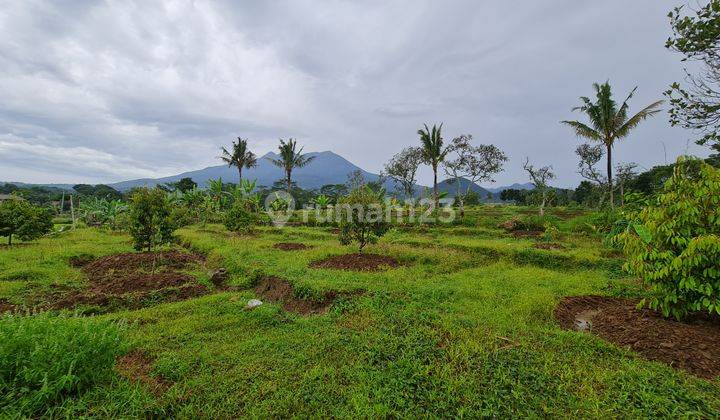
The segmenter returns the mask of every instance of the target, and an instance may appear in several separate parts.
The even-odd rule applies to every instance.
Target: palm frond
[[[649,105],[640,111],[630,118],[621,126],[615,131],[616,137],[621,138],[627,136],[631,130],[638,126],[640,122],[660,112],[661,112],[660,105],[665,101],[659,100]]]
[[[561,121],[561,123],[565,124],[573,128],[577,136],[597,141],[602,141],[603,137],[601,133],[585,124],[578,121]]]

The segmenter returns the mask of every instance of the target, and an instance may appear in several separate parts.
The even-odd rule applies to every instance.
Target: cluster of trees
[[[420,146],[406,148],[391,158],[385,165],[382,175],[391,179],[407,199],[413,199],[416,194],[416,177],[419,167],[424,164],[430,166],[433,172],[433,189],[432,194],[435,208],[438,208],[441,194],[438,188],[438,174],[441,169],[447,177],[450,184],[455,186],[455,201],[463,217],[466,203],[478,201],[478,196],[471,190],[472,184],[480,182],[494,182],[494,176],[502,171],[504,163],[508,160],[504,152],[492,144],[474,144],[472,134],[464,134],[454,138],[447,144],[442,136],[443,123],[430,127],[426,125],[418,131]]]
[[[53,217],[52,211],[46,207],[35,205],[19,197],[1,201],[0,203],[0,236],[6,237],[8,246],[12,245],[13,237],[16,236],[25,241],[34,240],[51,231],[53,227],[52,217]]]

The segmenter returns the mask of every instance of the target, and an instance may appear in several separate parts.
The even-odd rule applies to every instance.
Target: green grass
[[[499,222],[528,209],[483,207],[468,212],[468,222],[454,227],[409,227],[395,229],[367,251],[396,257],[404,265],[390,271],[367,273],[311,269],[308,264],[323,257],[355,251],[340,245],[326,227],[263,228],[248,236],[232,235],[219,225],[181,229],[177,234],[183,244],[208,255],[209,265],[226,267],[239,291],[218,293],[190,300],[104,315],[100,319],[127,323],[126,340],[155,358],[153,374],[173,384],[164,395],[155,396],[148,389],[118,377],[47,407],[54,416],[195,417],[337,417],[420,416],[642,417],[659,416],[712,417],[720,413],[720,382],[703,380],[640,357],[590,335],[560,330],[552,317],[552,310],[562,296],[590,294],[636,295],[641,286],[618,273],[619,260],[607,257],[597,239],[566,232],[561,241],[568,251],[535,250],[533,240],[515,239],[494,228]],[[129,237],[84,229],[0,253],[0,296],[15,302],[32,300],[53,283],[83,284],[82,273],[67,266],[68,257],[81,253],[101,255],[130,250]],[[335,302],[328,314],[305,317],[283,311],[278,305],[266,304],[250,312],[243,309],[247,300],[255,297],[249,288],[261,275],[285,277],[303,296],[319,296],[330,290],[358,293]],[[309,250],[285,252],[271,248],[275,242],[302,242],[314,246]]]

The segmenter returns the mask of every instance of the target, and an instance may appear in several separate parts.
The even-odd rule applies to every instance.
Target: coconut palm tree
[[[607,153],[607,180],[611,206],[614,205],[614,199],[612,173],[612,148],[615,141],[628,136],[631,130],[638,126],[640,122],[660,111],[659,107],[663,101],[657,101],[649,105],[633,116],[628,118],[629,107],[628,102],[637,90],[636,86],[619,107],[613,98],[609,81],[602,84],[593,84],[597,99],[595,103],[586,97],[581,97],[582,105],[572,109],[585,113],[588,117],[590,125],[577,121],[561,121],[573,128],[577,136],[601,142],[605,145]]]
[[[254,153],[251,152],[248,148],[247,139],[243,139],[238,136],[237,141],[232,143],[232,152],[230,152],[224,147],[221,148],[222,152],[222,156],[219,158],[230,166],[234,166],[238,168],[239,177],[238,186],[242,181],[242,168],[248,168],[255,167],[257,163],[257,159]]]
[[[285,181],[288,194],[291,193],[292,182],[291,178],[293,169],[303,167],[310,163],[315,158],[302,154],[303,147],[296,151],[297,141],[291,138],[286,142],[282,139],[280,139],[279,152],[280,158],[278,159],[266,158],[273,164],[281,168],[285,171]]]
[[[433,186],[434,205],[437,210],[439,203],[437,176],[439,164],[443,162],[450,148],[444,148],[441,132],[443,123],[438,126],[433,125],[432,129],[428,128],[427,124],[424,124],[424,128],[417,131],[422,144],[421,150],[424,162],[431,166],[434,175]]]

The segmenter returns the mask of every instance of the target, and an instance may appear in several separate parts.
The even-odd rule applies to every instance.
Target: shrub
[[[173,207],[170,213],[170,219],[172,226],[178,228],[187,226],[191,225],[196,222],[198,218],[196,212],[191,210],[189,207],[183,205],[173,206]]]
[[[36,239],[51,231],[53,227],[52,216],[51,210],[31,204],[24,200],[18,198],[3,201],[0,205],[0,236],[6,236],[8,239],[8,245],[12,245],[12,241],[13,235],[17,235],[20,239],[28,241]]]
[[[260,218],[258,214],[249,210],[247,205],[248,204],[242,201],[236,201],[233,205],[227,212],[225,216],[224,223],[227,229],[234,232],[250,232],[254,226],[260,223]]]
[[[365,186],[360,186],[352,191],[338,203],[337,209],[340,228],[340,242],[345,245],[355,242],[359,244],[359,250],[361,253],[366,244],[373,243],[389,229],[390,225],[385,217],[384,191],[376,192]]]
[[[20,316],[8,315],[0,318],[0,403],[8,416],[12,411],[18,417],[42,415],[44,410],[98,383],[112,378],[115,358],[128,350],[122,339],[123,326],[104,321],[100,322],[86,318],[63,316],[54,316],[46,313],[32,316]]]
[[[705,310],[720,313],[720,171],[697,159],[681,158],[675,166],[673,176],[666,183],[661,193],[644,208],[629,217],[629,227],[614,239],[622,246],[627,257],[626,270],[643,278],[652,288],[653,295],[647,302],[651,308],[662,311],[663,315],[681,318],[693,311]]]
[[[547,215],[542,216],[536,215],[527,215],[529,216],[519,217],[516,216],[498,225],[498,227],[509,232],[525,230],[528,231],[545,231],[548,224],[554,226],[557,224],[557,219]]]
[[[145,249],[151,251],[153,247],[161,245],[172,240],[174,228],[170,215],[170,205],[165,192],[158,188],[153,189],[141,188],[136,191],[131,197],[130,214],[130,232],[134,240],[134,246],[136,250],[141,250]]]

